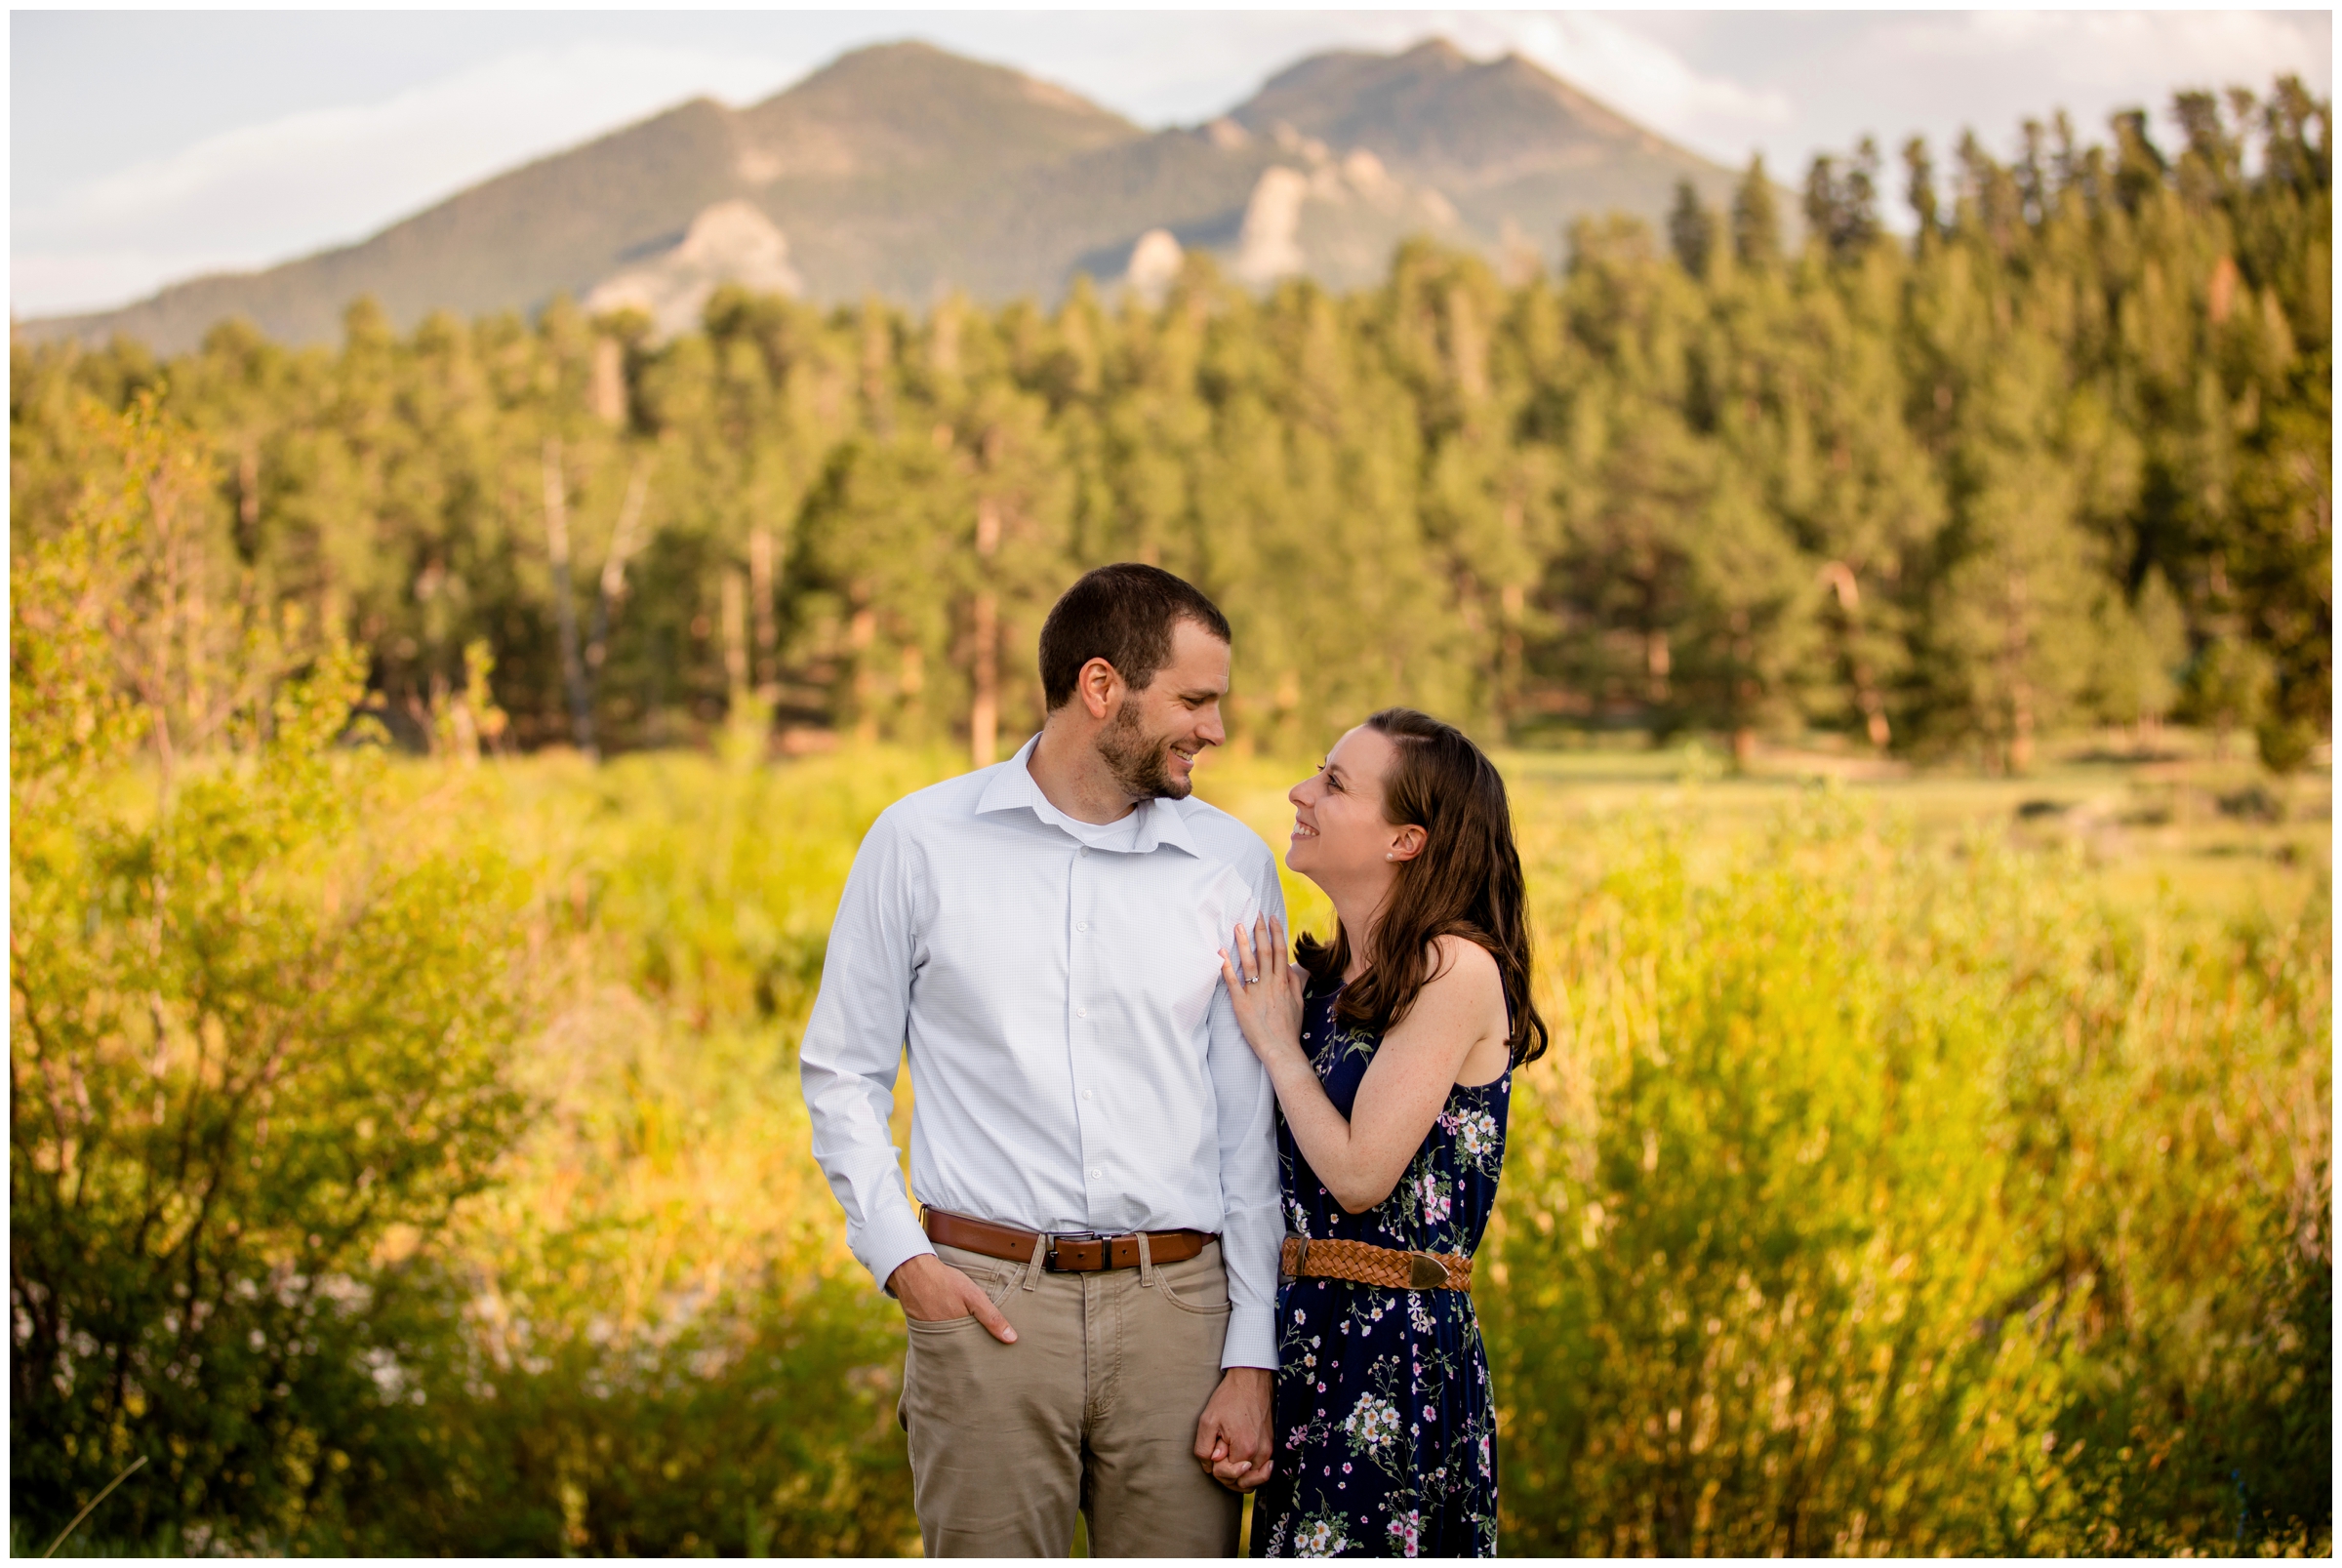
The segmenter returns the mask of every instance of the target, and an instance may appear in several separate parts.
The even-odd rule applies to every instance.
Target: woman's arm
[[[1387,1198],[1424,1142],[1474,1046],[1494,1030],[1502,1037],[1506,1017],[1500,973],[1492,956],[1475,945],[1450,936],[1435,940],[1432,978],[1402,1022],[1387,1033],[1369,1066],[1348,1119],[1327,1099],[1300,1036],[1303,971],[1272,961],[1287,950],[1282,926],[1258,920],[1252,933],[1236,928],[1232,958],[1223,952],[1224,977],[1245,1036],[1264,1064],[1299,1147],[1334,1198],[1349,1212],[1362,1212]]]

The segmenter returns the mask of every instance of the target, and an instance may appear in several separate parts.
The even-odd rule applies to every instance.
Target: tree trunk
[[[261,495],[260,486],[260,456],[257,442],[248,440],[241,449],[238,466],[238,523],[237,542],[242,558],[249,563],[258,556],[261,545],[259,530]]]
[[[625,591],[625,568],[633,548],[647,492],[648,462],[637,459],[599,579],[593,625],[585,656],[590,681],[597,683],[604,661],[611,618]]]
[[[1498,711],[1504,734],[1509,738],[1518,725],[1524,646],[1522,627],[1525,605],[1524,589],[1519,583],[1507,583],[1500,590],[1501,630],[1498,680]]]
[[[996,760],[998,717],[998,637],[996,594],[988,581],[976,593],[973,607],[972,704],[970,717],[970,754],[972,768],[987,768]],[[981,571],[989,575],[989,562],[997,547],[1000,530],[997,504],[989,499],[978,502],[976,543]]]
[[[746,586],[743,575],[737,568],[726,568],[721,580],[721,623],[724,642],[723,650],[729,698],[735,709],[741,705],[748,691],[748,654],[746,608]]]
[[[769,703],[777,694],[777,628],[774,605],[775,552],[773,534],[760,524],[750,530],[748,541],[749,593],[754,639],[754,673],[758,695]]]
[[[575,744],[589,757],[596,755],[589,704],[571,585],[571,553],[566,512],[566,487],[559,437],[546,437],[543,451],[545,513],[561,661]]]
[[[861,362],[861,386],[866,416],[874,433],[881,439],[891,439],[895,427],[887,376],[893,360],[893,344],[886,307],[867,296],[863,308],[863,337]]]
[[[1734,666],[1730,679],[1730,709],[1733,721],[1730,744],[1734,771],[1744,771],[1756,756],[1756,737],[1754,722],[1762,689],[1754,674],[1754,640],[1750,633],[1750,618],[1745,608],[1732,610],[1729,621],[1733,636],[1729,645]]]
[[[1883,752],[1891,745],[1891,729],[1878,695],[1875,689],[1864,685],[1859,690],[1866,718],[1866,730],[1869,741],[1877,750]]]
[[[1822,569],[1822,579],[1832,586],[1838,606],[1842,647],[1858,708],[1864,716],[1866,732],[1872,746],[1883,752],[1891,743],[1891,731],[1882,700],[1867,664],[1858,652],[1857,634],[1861,593],[1854,571],[1841,561],[1830,561]]]
[[[856,607],[849,621],[848,643],[853,656],[853,674],[851,686],[856,712],[856,741],[863,744],[874,744],[877,738],[876,720],[872,702],[876,683],[869,665],[868,652],[874,641],[876,626],[876,611],[867,602],[869,590],[867,585],[857,583],[850,592]]]
[[[2010,572],[2007,590],[2008,621],[2006,649],[2010,728],[2007,756],[2008,771],[2013,775],[2027,773],[2033,764],[2035,749],[2035,696],[2030,678],[2030,623],[2027,585],[2022,572]]]
[[[624,347],[614,339],[602,335],[594,341],[588,382],[588,405],[594,416],[605,424],[618,428],[626,422],[627,400],[624,369]]]

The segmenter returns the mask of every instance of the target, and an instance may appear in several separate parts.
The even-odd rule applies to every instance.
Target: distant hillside
[[[192,346],[216,321],[241,314],[280,341],[334,342],[348,302],[369,294],[407,326],[438,307],[465,314],[536,309],[563,292],[602,306],[637,303],[674,330],[726,275],[832,302],[874,294],[920,306],[954,287],[982,300],[1060,296],[1079,271],[1116,284],[1145,240],[1152,277],[1188,249],[1204,249],[1252,283],[1302,271],[1339,288],[1379,277],[1396,241],[1418,231],[1454,243],[1558,254],[1562,225],[1579,215],[1617,208],[1657,220],[1685,177],[1713,202],[1726,201],[1735,175],[1676,147],[1517,58],[1478,64],[1437,40],[1393,57],[1340,52],[1304,60],[1272,79],[1256,98],[1205,128],[1150,133],[1064,89],[915,42],[860,49],[762,103],[739,110],[702,99],[482,182],[364,241],[254,273],[199,277],[122,309],[18,323],[23,339],[136,337],[168,353]]]

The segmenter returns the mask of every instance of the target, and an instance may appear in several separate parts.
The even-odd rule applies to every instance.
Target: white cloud
[[[19,313],[39,314],[113,303],[198,271],[264,265],[331,244],[354,240],[464,185],[705,93],[741,102],[767,95],[800,72],[801,64],[751,55],[591,42],[508,55],[372,103],[297,113],[227,131],[92,181],[60,203],[13,214],[11,305]]]
[[[2066,109],[2085,139],[2102,139],[2109,114],[2123,107],[2145,107],[2162,117],[2176,90],[2241,85],[2263,93],[2280,74],[2299,74],[2316,92],[2331,91],[2331,14],[2248,12],[1995,12],[1879,18],[1850,37],[1828,63],[1829,77],[1849,83],[1847,92],[1820,97],[1802,116],[1811,143],[1841,146],[1867,129],[1890,146],[1917,130],[1945,144],[1970,127],[1992,147],[2013,149],[2020,120]]]
[[[2330,72],[2330,60],[2304,48],[2306,38],[2297,19],[2264,12],[2065,12],[1990,11],[1912,20],[1887,31],[1904,60],[1916,65],[1930,59],[1973,64],[2004,60],[2023,50],[2034,69],[2046,79],[2102,85],[2118,92],[2143,80],[2240,79],[2264,81],[2284,70],[2319,78]]]

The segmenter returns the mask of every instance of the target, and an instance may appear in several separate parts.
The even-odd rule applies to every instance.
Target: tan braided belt
[[[1283,1242],[1279,1271],[1286,1278],[1316,1277],[1340,1279],[1396,1289],[1453,1289],[1469,1293],[1472,1287],[1472,1259],[1463,1256],[1393,1249],[1352,1240],[1308,1238],[1288,1235]]]

